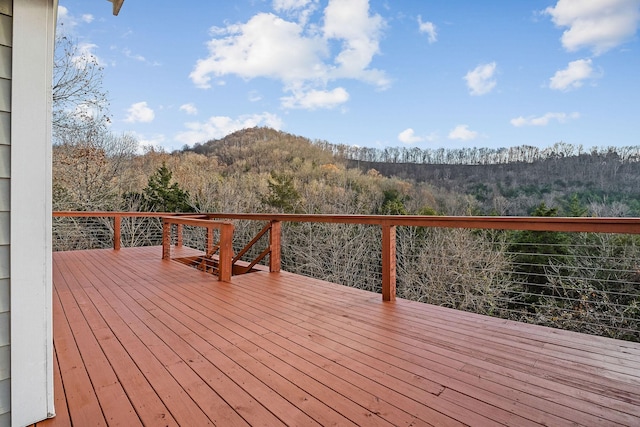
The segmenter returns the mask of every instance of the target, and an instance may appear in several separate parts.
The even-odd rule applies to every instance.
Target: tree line
[[[613,146],[591,147],[588,151],[581,145],[574,145],[563,142],[558,142],[548,147],[543,148],[527,145],[497,148],[477,147],[469,147],[450,149],[443,148],[395,147],[378,148],[354,146],[342,144],[333,144],[326,141],[314,141],[335,155],[348,160],[358,162],[391,163],[407,163],[437,165],[492,165],[518,163],[530,163],[552,159],[587,156],[616,160],[622,163],[635,162],[640,162],[640,146],[625,146],[619,147]]]

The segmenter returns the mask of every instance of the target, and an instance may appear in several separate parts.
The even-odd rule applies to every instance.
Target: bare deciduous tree
[[[119,204],[120,186],[120,177],[128,166],[137,148],[137,141],[129,135],[117,136],[107,132],[98,126],[94,128],[74,128],[65,133],[53,150],[53,178],[54,188],[64,188],[66,198],[54,201],[54,208],[61,209],[94,210],[106,210],[117,208]],[[58,203],[66,203],[68,206],[62,206]]]
[[[53,101],[53,132],[55,138],[71,129],[76,129],[80,127],[95,127],[96,123],[104,126],[109,121],[107,92],[102,85],[102,76],[103,68],[96,57],[88,51],[83,49],[73,40],[68,36],[61,34],[56,39],[53,72],[53,85],[52,89]]]
[[[500,315],[508,307],[513,286],[509,276],[509,260],[506,254],[506,242],[503,234],[488,232],[480,235],[472,230],[410,227],[398,227],[398,295],[404,298],[489,315]]]

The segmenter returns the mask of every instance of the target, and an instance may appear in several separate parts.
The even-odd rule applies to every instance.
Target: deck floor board
[[[420,342],[416,342],[401,336],[402,332],[381,331],[375,326],[368,327],[369,333],[364,332],[363,324],[356,326],[344,322],[344,316],[333,320],[330,316],[324,315],[321,320],[312,321],[308,324],[299,324],[311,333],[320,333],[330,327],[328,323],[333,323],[334,330],[331,334],[334,340],[348,331],[352,334],[345,335],[345,345],[353,347],[354,343],[362,341],[362,345],[376,341],[385,345],[393,345],[399,340],[413,348],[420,348],[421,351],[415,353],[417,358],[427,358],[434,363],[440,363],[455,370],[465,368],[490,357],[494,359],[506,358],[515,358],[517,365],[525,362],[517,360],[520,355],[525,361],[527,356],[532,357],[531,364],[537,363],[540,356],[528,351],[521,350],[512,355],[508,348],[483,348],[484,341],[470,340],[468,336],[453,338],[449,335],[444,336],[441,332],[433,334],[429,340],[440,344],[436,345]],[[512,368],[510,372],[502,370],[503,374],[509,374],[509,385],[528,393],[545,395],[547,399],[552,400],[551,405],[567,400],[565,395],[554,392],[558,383],[551,381],[546,381],[547,391],[540,387],[530,386],[529,381],[537,378],[527,375],[520,384],[512,379],[519,372]],[[607,409],[592,405],[605,401],[607,406],[618,402],[596,397],[592,397],[591,401],[586,401],[579,408],[564,409],[563,412],[575,410],[574,417],[585,417],[579,411],[589,412],[599,415]],[[402,363],[406,368],[411,361],[411,355],[407,355]],[[626,410],[638,412],[638,407],[630,405],[624,405]],[[365,350],[358,358],[360,360],[372,351]],[[500,367],[501,360],[497,360],[497,365],[490,363],[484,365]],[[569,393],[573,393],[575,389],[571,387],[563,389]],[[395,351],[395,348],[387,348],[387,355]],[[590,418],[591,422],[602,421],[598,418]],[[460,341],[460,345],[454,346],[453,340]],[[443,338],[448,338],[448,343],[443,342]],[[532,399],[525,395],[525,401]],[[478,349],[482,349],[484,354],[479,353]],[[480,331],[476,331],[477,335],[482,335]],[[438,353],[429,354],[430,350]],[[568,399],[575,405],[575,400]],[[387,335],[386,341],[382,336]],[[491,356],[486,355],[487,350]],[[400,347],[400,352],[405,351]],[[431,376],[436,375],[432,371]]]
[[[380,295],[291,274],[259,272],[233,277],[231,283],[217,282],[217,278],[176,262],[161,260],[161,247],[54,253],[54,368],[56,417],[38,424],[44,427],[98,425],[218,425],[222,426],[329,425],[345,426],[498,425],[524,426],[547,425],[640,425],[640,345],[508,321],[404,300],[383,304]]]

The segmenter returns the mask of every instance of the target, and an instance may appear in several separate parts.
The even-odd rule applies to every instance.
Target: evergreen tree
[[[583,206],[577,194],[575,192],[571,198],[569,202],[565,206],[565,215],[569,217],[583,217],[587,216],[588,212],[587,208]]]
[[[172,174],[163,161],[162,166],[158,168],[154,174],[148,180],[147,187],[144,188],[142,193],[125,195],[125,198],[131,201],[139,201],[140,211],[172,212],[194,212],[194,208],[190,202],[190,196],[188,192],[183,190],[176,182],[171,183],[172,179]]]
[[[284,213],[298,213],[298,207],[301,197],[299,193],[295,188],[293,176],[289,174],[272,171],[268,182],[269,194],[262,199],[263,203],[275,208]]]
[[[379,213],[383,215],[407,215],[408,213],[405,204],[406,197],[401,194],[397,189],[392,189],[388,190],[384,190],[384,199],[380,209]]]

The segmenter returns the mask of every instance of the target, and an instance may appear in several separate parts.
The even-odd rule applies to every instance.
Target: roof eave
[[[124,1],[125,0],[109,0],[107,1],[111,1],[113,5],[113,15],[117,16],[118,15]]]

